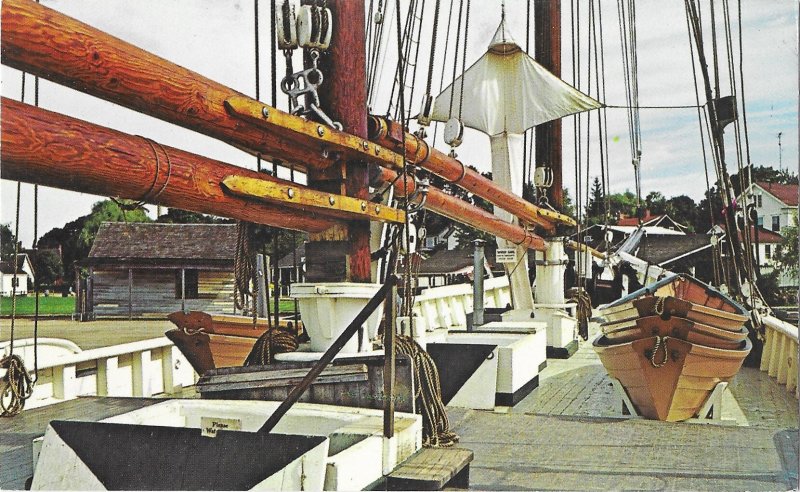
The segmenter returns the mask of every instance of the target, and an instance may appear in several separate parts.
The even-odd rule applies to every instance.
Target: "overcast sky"
[[[253,0],[71,0],[41,0],[42,3],[246,94],[254,95]],[[794,0],[742,0],[743,71],[751,161],[758,165],[778,166],[778,132],[782,132],[783,168],[798,170],[798,2]],[[637,23],[640,105],[693,105],[695,99],[683,2],[678,0],[637,1]],[[706,189],[696,109],[646,110],[641,110],[643,196],[656,189],[668,197],[685,194],[699,201]],[[255,168],[254,158],[221,142],[43,80],[40,89],[41,107],[130,133],[144,135],[163,143],[238,165]],[[604,0],[602,5],[607,105],[625,105],[625,97],[616,2]],[[39,235],[89,212],[97,196],[44,188],[40,189]],[[611,193],[634,189],[625,109],[608,109]],[[483,54],[500,20],[500,1],[473,1],[468,42],[467,67]],[[459,151],[459,158],[483,171],[491,169],[487,136],[469,130]],[[272,77],[269,68],[269,2],[262,1],[260,25],[262,39],[261,98],[268,102]],[[445,87],[452,78],[453,39],[443,62],[448,0],[442,0],[443,18],[440,22],[434,91],[438,86],[440,67],[445,67]],[[562,78],[572,83],[570,1],[562,0]],[[524,48],[526,27],[526,0],[507,0],[506,7],[509,30]],[[564,119],[564,183],[575,197],[572,119]],[[388,45],[381,82],[383,89],[375,101],[375,112],[385,112],[395,64],[394,44]],[[26,247],[32,242],[32,186],[23,184],[20,235]],[[426,11],[414,108],[418,106],[416,99],[424,90],[432,14]],[[3,180],[0,222],[13,224],[15,211],[16,184]],[[2,66],[2,96],[20,99],[21,73]],[[599,175],[597,131],[593,125],[589,175]],[[587,1],[581,0],[582,64],[585,73]],[[734,27],[735,57],[738,62],[737,0],[729,0]],[[727,134],[730,171],[736,172],[731,125]],[[722,96],[730,93],[727,82],[727,65],[721,66]],[[33,102],[32,79],[28,79],[26,102]],[[391,10],[387,15],[387,28],[395,26]],[[708,2],[703,2],[704,21],[708,21]],[[435,146],[445,151],[449,150],[438,138]],[[285,107],[285,96],[279,94],[279,107]],[[396,32],[387,30],[387,37],[394,41]],[[705,33],[710,51],[710,29]],[[718,16],[723,3],[717,0]]]

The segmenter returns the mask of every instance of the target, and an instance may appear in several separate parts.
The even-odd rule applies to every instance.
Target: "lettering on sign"
[[[510,248],[502,249],[500,248],[496,250],[496,262],[501,263],[516,263],[517,259],[516,248]]]
[[[240,419],[234,419],[211,417],[201,417],[201,435],[207,437],[216,437],[218,430],[235,431],[240,431],[242,427]]]

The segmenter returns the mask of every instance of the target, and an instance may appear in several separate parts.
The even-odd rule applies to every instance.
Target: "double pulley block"
[[[318,90],[325,78],[318,66],[320,52],[329,49],[333,27],[331,10],[323,5],[300,5],[299,0],[284,0],[277,10],[276,19],[276,29],[279,48],[283,50],[286,58],[286,75],[281,82],[281,90],[289,96],[292,115],[311,116],[331,127],[343,130],[341,123],[334,121],[321,109]],[[294,73],[292,66],[292,52],[298,48],[307,51],[312,64],[309,68]]]

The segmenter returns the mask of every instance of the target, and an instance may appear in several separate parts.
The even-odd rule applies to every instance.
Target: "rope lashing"
[[[417,402],[417,413],[421,414],[423,419],[423,447],[450,447],[459,441],[459,436],[450,430],[450,425],[445,406],[442,399],[438,370],[429,354],[412,338],[407,336],[396,335],[395,342],[397,353],[407,355],[411,359],[412,369],[414,375],[416,392],[414,397]]]
[[[579,334],[583,340],[588,340],[588,325],[592,310],[592,303],[590,295],[586,291],[581,288],[569,299],[577,303],[576,313],[578,320],[578,324]]]
[[[666,336],[662,337],[660,336],[656,336],[656,341],[653,349],[650,358],[651,365],[655,368],[660,368],[666,365],[669,360],[669,355],[667,346],[666,342],[670,337]],[[657,352],[658,354],[659,349],[663,349],[663,358],[661,362],[656,362]]]
[[[12,354],[0,359],[0,368],[6,369],[6,373],[0,382],[0,416],[5,417],[11,417],[20,413],[24,408],[26,400],[32,395],[34,384],[32,379],[26,368],[22,359],[19,355]]]

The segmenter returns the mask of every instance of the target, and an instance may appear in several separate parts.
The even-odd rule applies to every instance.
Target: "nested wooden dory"
[[[263,335],[269,327],[269,321],[260,317],[254,325],[252,317],[216,314],[194,311],[186,313],[179,311],[169,315],[168,319],[176,325],[176,329],[169,330],[165,334],[185,356],[197,373],[201,375],[208,370],[223,367],[242,366],[250,353],[257,339]],[[293,322],[281,320],[279,327],[287,329],[295,329]]]
[[[602,333],[593,340],[593,346],[610,376],[619,380],[639,414],[648,418],[666,421],[681,421],[694,417],[706,401],[718,382],[729,382],[737,373],[752,347],[751,341],[745,338],[737,349],[725,349],[709,347],[668,336],[655,336],[614,344]]]
[[[668,277],[632,293],[602,308],[601,312],[608,322],[619,321],[639,316],[657,315],[677,316],[715,327],[738,331],[748,319],[746,309],[712,287],[688,275],[680,274]]]
[[[727,349],[737,349],[748,335],[748,329],[741,325],[739,331],[726,330],[675,316],[666,318],[659,316],[644,316],[605,324],[601,325],[601,329],[610,343],[626,343],[637,339],[655,336],[663,337],[667,336],[706,346]]]

